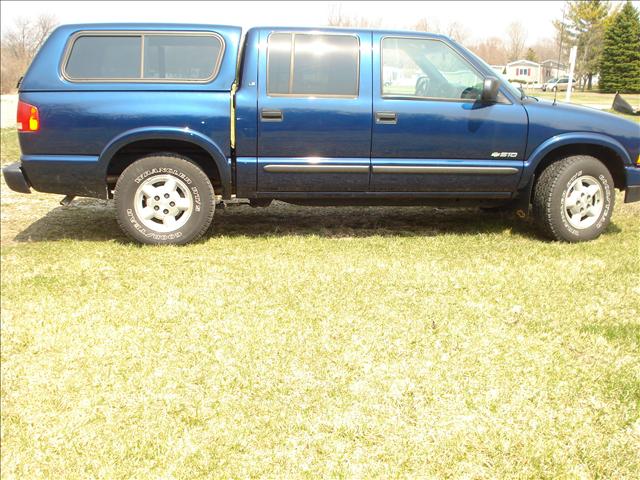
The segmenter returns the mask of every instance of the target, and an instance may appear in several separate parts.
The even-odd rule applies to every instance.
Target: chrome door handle
[[[267,109],[262,109],[260,114],[261,118],[261,121],[266,122],[279,122],[283,120],[283,114],[281,110]]]
[[[397,122],[397,114],[394,112],[376,112],[375,115],[375,119],[376,123],[381,124],[396,124]]]

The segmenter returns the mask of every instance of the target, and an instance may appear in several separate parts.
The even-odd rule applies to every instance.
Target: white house
[[[542,70],[541,73],[540,83],[545,83],[552,79],[564,77],[568,76],[567,68],[564,64],[560,64],[555,60],[549,59],[544,61],[540,65]]]
[[[525,60],[517,60],[506,65],[506,75],[509,80],[515,80],[533,84],[542,83],[541,78],[541,65],[536,62]]]

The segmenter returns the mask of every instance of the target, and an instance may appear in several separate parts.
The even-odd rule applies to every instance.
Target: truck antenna
[[[559,78],[560,66],[562,51],[565,27],[565,12],[566,4],[563,5],[562,16],[561,27],[559,47],[558,57],[556,69],[556,80]],[[554,92],[554,96],[553,105],[556,105],[557,101],[557,92],[558,94],[557,80],[556,82],[556,87]]]

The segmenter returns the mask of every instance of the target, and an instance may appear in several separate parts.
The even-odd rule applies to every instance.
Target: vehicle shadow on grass
[[[93,241],[102,241],[115,240],[126,241],[126,237],[120,229],[117,223],[113,203],[102,200],[82,199],[74,202],[71,206],[54,208],[20,232],[13,238],[17,242],[40,242],[66,240]]]
[[[532,226],[507,214],[482,212],[478,209],[451,209],[427,207],[306,207],[289,205],[278,202],[267,208],[235,207],[226,208],[220,216],[216,213],[212,227],[208,233],[209,237],[241,235],[247,236],[314,235],[325,237],[413,236],[433,236],[441,234],[472,235],[483,233],[497,233],[509,230],[513,233],[525,236],[536,236],[536,231]]]
[[[483,212],[477,209],[450,209],[427,207],[306,207],[294,206],[278,202],[267,208],[253,208],[243,205],[217,209],[212,226],[205,235],[203,241],[211,238],[240,236],[257,237],[292,235],[296,236],[347,237],[391,236],[436,236],[442,234],[469,235],[497,233],[508,231],[513,235],[544,241],[531,221],[518,220],[512,214]],[[128,238],[122,233],[115,218],[115,210],[112,202],[88,199],[75,201],[72,206],[55,208],[17,234],[14,240],[18,242],[37,242],[62,240],[99,241],[113,240],[123,242],[129,242]],[[614,225],[610,225],[609,233],[621,231]]]

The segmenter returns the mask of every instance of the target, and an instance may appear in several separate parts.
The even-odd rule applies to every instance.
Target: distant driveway
[[[16,123],[16,118],[18,97],[17,93],[13,95],[1,95],[1,107],[0,118],[1,128],[15,127]]]

